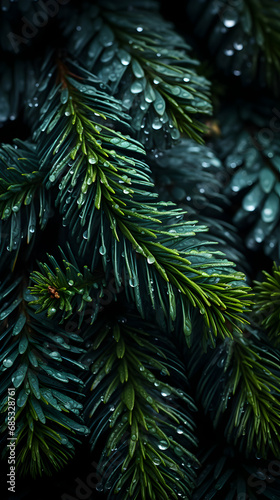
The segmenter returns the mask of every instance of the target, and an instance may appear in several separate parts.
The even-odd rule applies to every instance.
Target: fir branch
[[[161,371],[167,374],[176,368],[178,383],[185,386],[186,380],[180,365],[167,342],[168,357],[162,352],[155,337],[156,332],[149,324],[142,322],[139,329],[139,319],[129,315],[127,318],[108,322],[104,316],[89,330],[88,337],[92,342],[92,349],[97,352],[91,355],[93,360],[92,369],[93,375],[90,380],[92,393],[87,402],[86,415],[94,418],[94,422],[89,420],[93,450],[101,435],[109,429],[109,436],[100,460],[100,469],[106,472],[106,476],[112,487],[108,498],[162,499],[177,498],[178,493],[190,498],[195,472],[186,464],[186,460],[193,463],[197,462],[192,450],[197,441],[193,435],[194,427],[190,413],[175,404],[178,398],[187,403],[191,409],[195,409],[191,399],[186,393],[161,380],[155,373]],[[121,457],[116,464],[112,467],[115,456]]]
[[[47,310],[47,317],[52,318],[58,311],[60,314],[60,323],[63,323],[65,320],[73,315],[75,311],[78,311],[80,317],[79,322],[79,328],[83,322],[85,309],[87,304],[91,303],[93,313],[91,319],[92,324],[96,318],[98,311],[98,298],[102,297],[105,283],[103,274],[99,272],[91,273],[88,267],[85,265],[81,272],[74,258],[72,263],[67,260],[63,259],[63,264],[64,270],[52,256],[48,255],[51,266],[45,264],[39,263],[39,268],[41,272],[35,270],[31,273],[30,278],[35,284],[29,287],[31,294],[36,296],[36,299],[29,304],[32,305],[39,305],[35,312],[38,313]],[[65,255],[60,248],[63,257]]]
[[[76,361],[73,353],[84,353],[84,349],[72,345],[73,341],[78,342],[82,340],[78,335],[66,332],[42,316],[36,318],[29,304],[31,298],[20,278],[12,281],[8,279],[1,284],[1,304],[0,316],[2,323],[1,346],[1,370],[2,374],[1,395],[1,431],[6,433],[8,423],[7,418],[8,388],[13,386],[16,392],[15,399],[15,434],[17,451],[16,458],[17,471],[21,474],[30,474],[34,477],[52,473],[52,469],[59,469],[74,455],[74,442],[79,442],[75,434],[86,434],[88,431],[79,415],[82,408],[80,401],[81,393],[79,387],[84,383],[75,374],[75,367],[85,368],[80,362]],[[71,412],[71,417],[67,416]]]
[[[210,53],[215,56],[217,66],[227,74],[231,74],[242,79],[243,84],[249,85],[257,81],[263,86],[265,82],[278,94],[280,63],[280,39],[279,35],[280,17],[279,9],[272,0],[244,0],[233,5],[227,0],[221,0],[218,5],[214,1],[198,3],[195,5],[189,0],[187,4],[187,11],[195,30],[195,34],[206,39]]]
[[[231,500],[238,497],[250,498],[250,500],[257,500],[263,492],[264,498],[277,500],[279,484],[279,478],[270,476],[271,465],[272,462],[265,461],[257,454],[246,459],[233,447],[223,443],[217,443],[217,437],[215,434],[206,447],[202,448],[198,455],[201,462],[201,469],[199,472],[196,485],[193,496],[193,500],[206,500],[211,498],[217,500],[222,497],[225,500]]]
[[[278,348],[280,344],[280,269],[274,261],[272,272],[270,273],[263,271],[263,274],[265,278],[263,282],[256,281],[254,282],[255,286],[254,287],[255,297],[253,310],[255,314],[255,317],[260,326],[264,328],[268,335],[269,340]]]
[[[280,387],[279,356],[271,349],[261,344],[256,336],[253,341],[236,334],[233,339],[227,339],[213,353],[204,356],[203,362],[195,350],[190,361],[192,368],[192,377],[198,369],[203,371],[197,387],[197,395],[203,406],[206,413],[210,416],[215,428],[225,421],[224,434],[228,442],[238,444],[239,450],[248,454],[253,449],[259,452],[262,457],[266,458],[270,449],[273,454],[278,455],[280,446],[279,427]],[[225,413],[226,419],[221,419]]]
[[[216,148],[219,155],[225,163],[229,182],[224,191],[225,195],[230,196],[237,207],[232,221],[236,226],[246,229],[245,241],[248,248],[255,250],[262,248],[269,257],[278,258],[279,252],[279,235],[280,199],[279,182],[280,178],[279,171],[279,142],[276,135],[272,131],[269,138],[263,133],[271,119],[271,115],[264,111],[264,104],[268,106],[275,112],[277,111],[272,101],[264,101],[257,106],[249,103],[237,102],[235,107],[225,106],[220,118],[222,134],[220,139],[216,143]],[[232,135],[234,130],[234,141]]]
[[[0,179],[0,215],[2,220],[0,228],[0,237],[7,242],[7,250],[11,252],[16,251],[16,257],[20,249],[21,239],[26,238],[28,244],[35,234],[38,224],[42,231],[45,227],[51,214],[51,200],[50,195],[43,184],[44,176],[44,172],[39,170],[37,151],[33,144],[15,139],[14,146],[6,145],[2,145],[0,152],[0,166],[1,170]]]
[[[154,144],[170,144],[180,137],[180,132],[202,143],[201,133],[206,129],[195,117],[198,113],[211,113],[211,106],[209,98],[209,82],[196,72],[197,61],[188,56],[190,48],[185,42],[159,14],[157,5],[152,2],[140,5],[134,2],[134,8],[130,11],[127,6],[132,2],[126,2],[117,9],[115,4],[102,2],[100,10],[88,8],[86,17],[83,13],[79,17],[79,23],[84,31],[88,30],[89,36],[85,36],[81,44],[74,31],[69,29],[69,21],[68,14],[65,33],[71,32],[69,43],[69,52],[80,58],[89,70],[97,74],[103,82],[110,85],[113,95],[121,99],[125,108],[130,112],[139,140],[150,150]]]
[[[50,116],[45,116],[48,106],[42,114],[42,124],[35,136],[40,142],[41,153],[45,156],[43,163],[49,163],[52,154],[58,152],[58,159],[53,161],[48,177],[47,186],[59,179],[61,184],[57,200],[73,233],[78,237],[83,236],[80,253],[84,258],[91,242],[95,241],[91,270],[95,269],[101,254],[104,271],[108,270],[107,249],[112,248],[112,261],[117,283],[121,284],[122,268],[126,268],[129,293],[133,296],[140,312],[144,314],[138,287],[139,282],[138,257],[141,266],[145,262],[145,286],[154,308],[151,280],[155,280],[159,303],[163,309],[164,314],[174,320],[176,316],[175,296],[179,291],[182,295],[180,301],[183,313],[187,317],[190,304],[199,308],[204,317],[207,328],[223,337],[231,334],[226,322],[235,324],[249,304],[247,287],[229,283],[244,279],[240,273],[222,273],[230,264],[226,261],[212,260],[209,254],[188,249],[188,237],[205,228],[184,226],[181,231],[179,224],[171,226],[172,218],[182,216],[180,211],[163,211],[159,202],[156,207],[149,199],[157,196],[150,189],[149,169],[143,162],[127,156],[130,150],[137,152],[143,151],[137,142],[103,124],[106,118],[118,123],[125,117],[115,99],[98,90],[95,77],[81,69],[80,73],[85,81],[81,83],[69,75],[69,68],[60,62],[60,78],[63,84],[50,91],[53,109]],[[180,252],[174,247],[174,238],[182,239],[186,247]],[[80,218],[72,218],[77,205],[81,209]],[[54,140],[53,125],[61,130]],[[68,189],[73,189],[72,197],[66,198]],[[214,265],[218,272],[207,273],[207,268],[213,269]],[[108,149],[108,145],[117,147],[117,151]],[[157,227],[161,221],[166,225],[161,229]],[[84,224],[88,224],[86,232],[81,231]],[[166,305],[166,290],[170,294]],[[70,157],[74,161],[69,170]],[[103,97],[102,111],[99,105]],[[187,327],[183,327],[187,338]],[[143,185],[149,190],[143,192]],[[100,120],[96,124],[96,114]],[[45,130],[51,134],[43,135]]]

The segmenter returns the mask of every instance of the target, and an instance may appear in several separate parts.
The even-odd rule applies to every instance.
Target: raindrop
[[[103,245],[101,245],[99,249],[99,252],[101,255],[105,255],[106,253],[106,247]]]
[[[162,123],[158,117],[157,117],[153,120],[152,124],[152,128],[155,130],[157,130],[161,129],[163,124]]]
[[[164,397],[170,396],[172,394],[171,390],[167,387],[164,387],[161,391],[161,395]]]
[[[136,32],[142,32],[143,31],[143,27],[139,26],[138,26],[136,30],[138,31]]]
[[[234,43],[233,45],[236,50],[239,51],[243,49],[243,44],[239,42],[234,42]]]
[[[231,28],[235,26],[237,22],[237,18],[238,18],[236,11],[232,9],[228,8],[224,13],[223,18],[223,23],[226,28]]]
[[[96,491],[102,492],[104,488],[103,489],[103,484],[101,483],[97,483],[95,489],[96,487]]]
[[[97,163],[97,159],[94,157],[89,157],[88,161],[90,164],[94,164]]]
[[[174,448],[174,452],[177,456],[181,456],[185,453],[177,446],[175,446]]]
[[[88,231],[86,230],[83,234],[83,237],[86,241],[88,238]]]
[[[149,257],[148,255],[147,262],[149,264],[153,264],[155,261],[155,257],[151,255]]]
[[[159,440],[158,448],[163,451],[167,449],[168,449],[169,445],[167,441],[163,440],[161,440],[160,442]]]
[[[225,55],[228,56],[232,56],[234,54],[234,50],[232,49],[225,49],[224,52]]]
[[[13,362],[10,358],[5,358],[3,362],[3,365],[8,368],[12,366]]]
[[[178,426],[176,430],[177,433],[179,434],[183,434],[184,431],[183,426]]]
[[[139,281],[137,277],[136,276],[132,276],[129,280],[129,284],[132,288],[136,287],[139,283]]]

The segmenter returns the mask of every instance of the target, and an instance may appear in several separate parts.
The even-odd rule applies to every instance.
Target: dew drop
[[[96,164],[97,163],[97,159],[94,157],[89,157],[88,160],[89,163],[92,164]]]
[[[169,445],[167,441],[163,440],[161,440],[158,445],[158,448],[163,451],[167,449],[168,449]]]
[[[8,368],[12,366],[13,365],[13,361],[9,358],[5,358],[3,361],[3,365]]]
[[[155,261],[155,257],[151,255],[149,257],[148,255],[147,262],[149,264],[153,264]]]
[[[158,117],[157,117],[153,120],[152,124],[152,128],[155,130],[157,130],[161,129],[163,124],[162,123]]]
[[[167,387],[164,387],[161,391],[161,395],[164,397],[170,396],[172,394],[171,390]]]
[[[99,252],[101,255],[105,255],[106,253],[106,247],[103,245],[101,245],[99,249]]]
[[[224,52],[225,55],[228,56],[232,56],[234,54],[234,50],[232,49],[225,49]]]
[[[226,28],[231,28],[235,26],[237,22],[237,14],[234,9],[227,8],[223,16],[223,23]]]
[[[243,44],[239,42],[234,42],[233,45],[236,50],[239,51],[243,49]]]
[[[129,285],[133,288],[135,288],[139,283],[139,281],[137,277],[136,276],[132,276],[129,280]]]

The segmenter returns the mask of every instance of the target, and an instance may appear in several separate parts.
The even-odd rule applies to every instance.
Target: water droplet
[[[13,365],[13,361],[9,358],[5,358],[3,361],[3,365],[8,368],[12,366]]]
[[[97,163],[97,159],[94,157],[89,157],[88,160],[89,163],[92,164],[93,164]]]
[[[163,451],[167,449],[168,449],[169,445],[170,444],[166,441],[164,440],[160,440],[162,441],[159,441],[158,448]]]
[[[240,42],[234,42],[233,45],[236,50],[239,51],[243,49],[243,44]]]
[[[68,283],[69,286],[73,286],[74,285],[74,281],[73,280],[69,280]]]
[[[86,241],[88,238],[88,231],[86,230],[83,234],[83,237]]]
[[[154,130],[158,130],[161,129],[163,124],[157,116],[153,121],[152,123],[152,127]]]
[[[225,49],[224,52],[225,55],[228,56],[232,56],[234,54],[234,50],[232,49]]]
[[[142,32],[143,31],[143,27],[139,26],[136,28],[137,32]]]
[[[129,284],[132,288],[136,287],[139,283],[139,281],[137,277],[136,276],[132,276],[129,280]]]
[[[238,16],[237,12],[233,9],[229,8],[227,8],[224,13],[223,16],[223,23],[226,28],[231,28],[235,26],[237,22]]]
[[[99,252],[101,255],[105,255],[106,253],[106,247],[103,245],[101,245],[99,249]]]
[[[97,491],[102,492],[104,488],[103,489],[103,484],[101,483],[97,483],[95,488],[96,490]]]
[[[147,259],[147,263],[149,264],[153,264],[155,261],[155,257],[151,255],[149,255]]]
[[[178,456],[182,456],[184,453],[180,447],[176,446],[174,448],[174,453]]]
[[[177,433],[179,434],[183,434],[184,431],[183,426],[178,426],[176,430]]]
[[[161,389],[161,395],[164,397],[170,396],[172,394],[171,390],[167,387],[165,387]]]

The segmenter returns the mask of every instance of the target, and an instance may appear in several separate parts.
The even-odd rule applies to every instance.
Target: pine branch
[[[15,401],[15,434],[17,451],[16,458],[17,471],[23,475],[30,474],[34,477],[52,473],[52,469],[59,469],[74,455],[74,442],[79,442],[75,434],[86,434],[88,431],[79,415],[83,405],[79,402],[81,395],[80,387],[84,383],[75,374],[76,366],[83,370],[83,365],[75,359],[74,353],[84,353],[84,349],[74,346],[73,342],[81,342],[81,338],[76,334],[67,332],[42,316],[36,318],[32,309],[29,305],[30,297],[22,280],[18,279],[6,279],[1,285],[1,303],[0,318],[2,322],[1,335],[1,370],[2,374],[1,395],[1,432],[7,433],[7,418],[8,388],[15,387]]]
[[[274,262],[271,274],[264,271],[263,272],[265,278],[263,282],[255,281],[254,289],[255,295],[254,306],[253,310],[255,314],[260,326],[264,328],[268,335],[268,337],[272,344],[279,348],[280,342],[280,277],[279,266]]]
[[[117,6],[112,3],[101,1],[99,9],[90,6],[80,14],[77,12],[80,27],[85,34],[83,41],[69,22],[69,16],[65,13],[65,33],[69,38],[68,45],[70,53],[81,60],[89,70],[98,75],[104,83],[109,84],[113,94],[121,99],[124,106],[131,114],[138,139],[145,144],[146,149],[150,149],[155,145],[170,145],[182,133],[202,143],[201,134],[206,128],[195,118],[198,113],[211,114],[211,105],[209,99],[209,82],[203,77],[197,74],[196,69],[198,62],[190,58],[189,53],[190,48],[185,42],[159,14],[157,4],[153,2],[139,3],[129,1]]]
[[[194,26],[195,34],[200,37],[204,37],[211,54],[215,56],[217,66],[227,75],[231,74],[242,79],[243,84],[249,85],[258,81],[263,86],[267,83],[277,95],[278,91],[280,66],[280,37],[279,33],[280,15],[278,8],[272,0],[244,0],[233,5],[227,0],[221,0],[218,5],[212,0],[209,2],[195,3],[188,1],[187,12]]]
[[[85,309],[88,303],[91,303],[94,311],[91,318],[91,322],[93,323],[98,312],[98,298],[102,297],[104,284],[103,274],[95,272],[93,275],[85,265],[81,273],[73,257],[73,264],[64,259],[63,264],[65,271],[61,268],[57,262],[52,256],[48,255],[51,266],[45,264],[39,263],[39,268],[41,272],[35,270],[31,273],[30,278],[35,284],[29,287],[31,294],[37,297],[30,305],[39,305],[40,307],[36,309],[36,313],[40,313],[47,310],[47,317],[52,318],[58,311],[60,314],[60,323],[62,323],[67,319],[73,315],[76,310],[80,316],[78,328],[83,323]],[[61,252],[64,257],[66,256]]]
[[[246,244],[250,249],[255,250],[262,248],[268,256],[278,258],[279,250],[279,239],[278,235],[280,210],[279,171],[279,147],[277,136],[271,131],[269,140],[264,132],[270,122],[271,115],[263,111],[264,103],[272,107],[270,109],[276,110],[271,101],[264,102],[257,106],[238,102],[234,110],[232,106],[224,109],[220,116],[221,127],[222,136],[216,145],[219,156],[224,160],[229,174],[229,184],[225,191],[226,195],[232,198],[237,206],[233,221],[236,226],[246,229],[247,235],[245,240]],[[234,130],[234,140],[232,135]]]
[[[38,225],[42,231],[44,229],[51,214],[51,200],[50,195],[43,184],[44,172],[39,170],[38,165],[38,159],[36,149],[33,144],[15,139],[14,146],[6,145],[2,145],[0,152],[0,215],[3,222],[0,221],[0,238],[5,241],[8,252],[15,252],[14,261],[16,260],[18,255],[23,238],[26,238],[28,245],[36,232]]]
[[[165,201],[170,200],[187,212],[183,215],[186,220],[196,221],[200,224],[206,225],[210,230],[206,233],[199,233],[199,239],[207,241],[214,241],[219,243],[219,249],[224,252],[227,258],[235,263],[241,271],[249,271],[249,263],[244,259],[245,249],[242,241],[235,227],[228,222],[227,212],[230,208],[228,197],[223,192],[225,180],[228,176],[223,165],[212,149],[204,145],[197,144],[191,139],[182,139],[179,144],[166,151],[155,150],[152,154],[148,154],[155,183],[160,199]]]
[[[194,351],[190,360],[191,376],[197,373],[202,373],[197,388],[197,397],[201,402],[205,411],[210,417],[215,428],[223,424],[224,434],[228,442],[238,446],[239,450],[248,456],[252,449],[257,451],[262,457],[266,458],[270,451],[277,456],[280,446],[279,427],[280,385],[279,356],[274,350],[264,345],[253,331],[249,330],[253,340],[236,335],[233,339],[228,339],[211,353],[204,356],[204,361],[198,354],[197,350]]]
[[[85,411],[87,416],[95,418],[89,422],[93,450],[101,436],[109,429],[109,436],[99,464],[101,471],[106,471],[107,482],[111,484],[111,490],[108,498],[161,499],[177,498],[179,494],[190,498],[195,476],[194,470],[187,465],[197,462],[192,450],[197,440],[193,437],[194,427],[190,413],[177,404],[177,400],[185,401],[191,410],[195,408],[190,397],[183,391],[174,387],[156,374],[160,371],[166,375],[173,374],[179,387],[187,387],[182,365],[178,361],[172,346],[162,339],[158,342],[156,329],[148,324],[141,321],[139,329],[139,318],[129,315],[125,318],[107,321],[107,315],[95,323],[88,333],[88,338],[92,343],[93,355],[91,386],[92,394],[88,399]],[[160,347],[161,343],[165,348],[163,353]]]
[[[182,211],[162,211],[165,204],[151,203],[149,198],[156,198],[156,194],[152,192],[148,167],[141,161],[128,156],[129,151],[142,152],[139,143],[105,125],[104,120],[109,119],[117,124],[126,118],[116,100],[97,89],[98,84],[94,76],[75,66],[76,77],[69,76],[70,69],[60,63],[60,75],[63,85],[50,91],[52,110],[48,110],[49,103],[42,112],[42,124],[35,136],[40,145],[42,165],[52,163],[46,184],[49,188],[53,182],[60,181],[60,191],[56,200],[64,214],[64,219],[79,242],[84,235],[79,254],[85,259],[90,245],[94,242],[94,250],[91,254],[91,272],[95,269],[102,255],[103,270],[108,272],[107,256],[111,259],[116,280],[119,286],[122,281],[123,268],[128,276],[124,283],[135,302],[140,312],[144,314],[138,287],[144,265],[145,270],[143,283],[155,309],[151,280],[155,281],[158,304],[162,307],[164,314],[174,320],[176,316],[176,297],[178,290],[181,294],[179,301],[184,317],[188,318],[189,305],[198,307],[204,316],[207,329],[212,329],[214,335],[231,336],[226,320],[234,325],[249,304],[247,288],[236,282],[244,278],[240,273],[227,272],[226,268],[231,264],[224,260],[213,260],[211,254],[193,249],[193,241],[188,249],[188,237],[205,228],[171,223],[182,216]],[[174,238],[182,241],[183,251],[177,251]],[[189,335],[189,328],[184,320],[185,335]],[[51,160],[54,153],[58,153],[58,159]],[[77,205],[81,211],[78,218],[76,210]],[[68,201],[69,187],[72,193]],[[78,82],[78,78],[83,78],[83,83]],[[109,149],[113,145],[118,151]],[[158,227],[162,221],[165,227]],[[87,228],[86,232],[82,229],[85,224]],[[166,291],[170,295],[166,301]],[[143,192],[143,185],[148,188]],[[50,135],[44,134],[45,129]]]
[[[206,500],[210,499],[217,500],[222,497],[225,500],[232,500],[239,497],[249,498],[251,500],[257,500],[261,494],[264,498],[277,500],[279,485],[279,479],[276,474],[271,475],[271,470],[273,473],[273,462],[268,462],[263,460],[257,455],[246,459],[232,447],[223,443],[219,444],[212,439],[209,445],[200,450],[199,456],[202,466],[197,479],[197,485],[193,495],[193,500]]]

